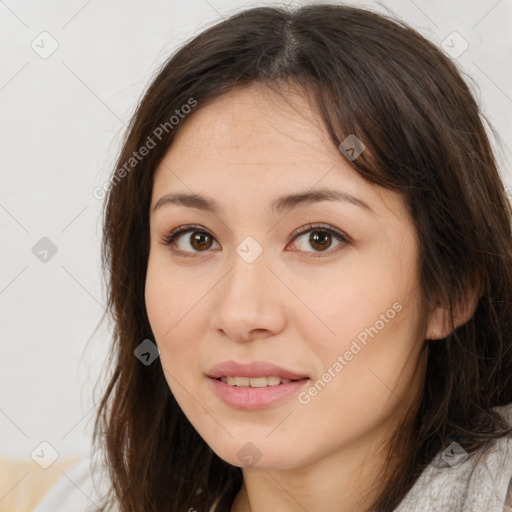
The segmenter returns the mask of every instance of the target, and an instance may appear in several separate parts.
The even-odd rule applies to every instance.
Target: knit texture
[[[438,453],[431,463],[422,473],[395,512],[512,512],[512,435],[489,442],[492,447],[487,453],[477,452],[468,457],[459,445],[451,444],[442,452]],[[504,416],[509,425],[512,425],[512,403],[505,407],[495,409]]]

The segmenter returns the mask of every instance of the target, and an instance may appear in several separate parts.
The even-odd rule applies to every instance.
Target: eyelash
[[[336,239],[343,243],[332,251],[316,251],[306,257],[326,257],[336,253],[345,245],[351,243],[350,238],[346,235],[332,226],[319,224],[311,224],[311,223],[296,230],[292,235],[292,242],[301,235],[314,230],[332,235]],[[160,239],[161,243],[168,246],[173,254],[186,257],[195,257],[203,252],[209,251],[201,251],[190,254],[184,251],[175,248],[173,245],[178,236],[190,232],[199,232],[215,238],[210,233],[201,226],[197,225],[184,225],[176,228],[168,233],[164,233]]]

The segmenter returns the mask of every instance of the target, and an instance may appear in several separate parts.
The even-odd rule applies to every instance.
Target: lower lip
[[[238,409],[259,409],[267,407],[277,403],[298,393],[298,391],[308,383],[310,379],[306,378],[288,383],[258,388],[231,386],[219,380],[208,377],[217,396],[227,404]]]

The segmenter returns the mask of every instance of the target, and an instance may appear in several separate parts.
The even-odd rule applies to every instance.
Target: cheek
[[[197,279],[191,280],[187,273],[174,270],[166,260],[165,256],[156,253],[149,258],[145,287],[145,301],[148,317],[154,334],[158,341],[163,342],[169,338],[178,330],[182,329],[182,321],[187,320],[189,316],[195,316],[194,304],[198,302],[203,293],[197,284],[201,281]]]
[[[368,256],[353,252],[337,269],[314,281],[310,276],[305,276],[297,292],[317,315],[318,329],[312,339],[317,338],[318,347],[329,346],[336,350],[345,350],[353,339],[367,328],[379,322],[378,327],[381,327],[380,317],[390,310],[384,320],[393,319],[396,313],[392,305],[398,301],[403,307],[407,296],[412,291],[410,285],[416,279],[414,267],[398,265],[396,260],[386,261],[386,253],[375,257],[372,253]],[[317,283],[312,291],[312,282]],[[400,277],[398,270],[401,266]]]
[[[160,358],[167,380],[169,380],[169,374],[174,375],[181,366],[174,364],[175,358],[170,355],[179,353],[181,361],[183,349],[186,345],[183,338],[179,336],[187,319],[187,310],[186,303],[188,302],[184,296],[184,291],[181,283],[173,275],[173,278],[167,277],[168,273],[164,273],[158,263],[150,259],[145,284],[145,301],[148,318],[157,345],[160,351]]]
[[[173,324],[173,317],[176,313],[176,308],[177,302],[175,299],[175,294],[170,282],[162,277],[162,273],[158,271],[158,266],[154,264],[150,260],[146,277],[145,290],[145,303],[149,321],[154,335],[158,341]]]
[[[389,417],[391,422],[406,409],[405,405],[412,405],[413,392],[421,383],[421,375],[418,371],[416,364],[420,341],[413,339],[415,309],[411,303],[400,304],[402,309],[390,307],[386,323],[375,322],[380,317],[373,315],[366,325],[351,320],[349,315],[346,316],[347,331],[342,331],[343,325],[339,324],[341,334],[330,345],[316,346],[316,353],[322,353],[323,367],[315,382],[299,397],[299,408],[295,417],[297,421],[302,421],[313,430],[318,428],[318,418],[323,418],[321,429],[324,441],[319,443],[326,449],[334,445],[338,446],[355,441],[359,437],[385,423]],[[385,307],[376,313],[387,311]],[[294,434],[290,431],[282,436]]]
[[[204,320],[206,313],[207,301],[201,299],[206,293],[201,287],[192,285],[190,281],[183,273],[170,271],[168,263],[160,263],[156,259],[149,261],[145,287],[145,300],[148,317],[156,343],[160,351],[160,361],[167,381],[172,392],[179,401],[182,385],[187,389],[191,389],[193,385],[193,379],[197,377],[198,356],[200,340],[204,338]]]
[[[407,385],[414,376],[414,365],[422,342],[420,334],[420,311],[416,269],[412,259],[407,261],[387,260],[383,256],[378,262],[359,260],[347,266],[351,272],[341,272],[331,281],[325,284],[323,297],[313,305],[321,312],[320,317],[331,332],[320,337],[311,330],[307,340],[311,350],[320,357],[322,364],[317,400],[316,391],[312,390],[312,397],[320,408],[336,404],[342,409],[361,416],[361,410],[366,412],[369,420],[374,412],[371,404],[381,404],[392,396],[390,389],[396,389],[405,394]],[[327,331],[319,324],[323,333]],[[304,397],[304,402],[308,401],[308,397]]]

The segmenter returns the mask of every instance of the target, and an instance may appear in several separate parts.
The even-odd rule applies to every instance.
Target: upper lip
[[[216,379],[221,377],[236,376],[254,377],[275,376],[282,378],[293,380],[299,380],[305,378],[309,378],[307,375],[294,372],[265,361],[254,361],[247,363],[238,363],[232,360],[228,360],[217,364],[208,371],[207,376]]]

